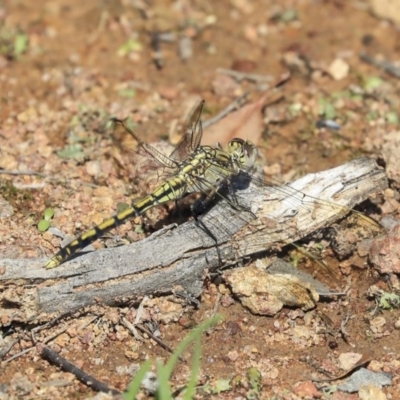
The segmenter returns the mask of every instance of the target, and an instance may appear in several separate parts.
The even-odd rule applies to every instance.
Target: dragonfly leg
[[[205,198],[196,200],[192,205],[191,207],[191,211],[192,215],[197,222],[199,216],[203,214],[209,208],[215,197],[217,190],[213,189],[215,190],[210,191]]]

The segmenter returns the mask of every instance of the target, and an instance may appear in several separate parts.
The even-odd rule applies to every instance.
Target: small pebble
[[[386,394],[380,389],[373,385],[370,384],[366,385],[362,385],[360,388],[358,393],[360,400],[386,400],[387,398]]]
[[[330,74],[333,79],[338,80],[344,79],[348,75],[350,68],[349,66],[343,59],[337,58],[332,63],[328,68],[328,73]]]

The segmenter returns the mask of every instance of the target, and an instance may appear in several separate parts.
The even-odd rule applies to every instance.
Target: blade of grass
[[[142,382],[146,374],[150,369],[151,365],[151,360],[148,360],[144,363],[143,363],[141,367],[129,385],[126,394],[125,392],[122,396],[124,400],[135,400],[136,397],[140,389],[141,385]]]
[[[192,365],[190,379],[187,386],[184,396],[184,400],[189,400],[193,399],[195,394],[197,381],[199,376],[201,356],[201,337],[197,335],[194,345],[194,349]]]
[[[172,372],[176,365],[179,358],[185,350],[189,344],[193,341],[198,337],[200,338],[202,333],[210,328],[221,320],[221,316],[215,316],[215,317],[202,323],[189,334],[179,345],[171,356],[166,365],[164,366],[169,378],[172,374]]]
[[[169,383],[170,374],[168,372],[168,368],[167,370],[166,365],[163,365],[161,361],[157,360],[156,368],[157,370],[157,376],[159,383],[159,385],[156,394],[156,399],[159,400],[168,400],[172,399],[172,394],[171,389]]]

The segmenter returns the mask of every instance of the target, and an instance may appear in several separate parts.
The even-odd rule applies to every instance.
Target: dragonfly
[[[182,138],[170,156],[165,155],[155,148],[142,140],[138,134],[128,127],[124,121],[116,119],[111,120],[115,126],[119,126],[135,140],[148,159],[155,161],[166,173],[162,183],[151,193],[139,200],[134,201],[131,206],[82,234],[60,250],[46,262],[45,268],[50,269],[58,266],[69,259],[79,251],[129,219],[142,215],[151,208],[172,201],[177,201],[192,193],[200,193],[204,198],[192,204],[192,213],[195,218],[205,212],[214,199],[222,199],[238,211],[244,210],[255,216],[248,208],[239,204],[235,195],[232,183],[237,176],[246,176],[257,186],[267,186],[268,191],[278,194],[282,201],[295,208],[302,207],[312,213],[315,209],[316,203],[321,211],[339,207],[343,215],[352,211],[376,227],[377,223],[363,214],[343,206],[327,201],[323,201],[315,198],[287,185],[276,182],[267,182],[257,174],[256,162],[258,154],[258,148],[250,141],[239,138],[232,139],[227,145],[225,149],[218,143],[213,147],[200,145],[203,133],[201,119],[204,106],[204,100],[197,107],[193,113],[186,131]]]
[[[258,154],[256,146],[249,141],[238,138],[232,139],[224,150],[219,143],[214,147],[201,145],[202,133],[201,117],[205,101],[201,101],[193,113],[189,126],[183,137],[169,157],[141,139],[139,135],[127,126],[124,121],[116,119],[111,120],[114,126],[119,125],[134,138],[147,156],[166,170],[169,177],[151,193],[140,200],[136,201],[129,207],[82,234],[60,250],[44,264],[46,269],[54,268],[66,261],[82,249],[101,237],[110,230],[119,226],[127,220],[141,215],[151,208],[170,201],[176,201],[191,193],[205,193],[205,199],[195,203],[192,208],[194,216],[203,211],[216,196],[223,196],[222,191],[230,186],[231,179],[236,175],[249,173],[253,168]],[[239,205],[230,202],[234,207]]]

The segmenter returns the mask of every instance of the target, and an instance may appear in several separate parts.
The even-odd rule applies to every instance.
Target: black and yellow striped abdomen
[[[127,220],[140,215],[152,207],[172,200],[178,199],[183,196],[186,191],[186,184],[182,175],[169,180],[160,186],[152,193],[125,210],[106,220],[97,226],[85,232],[63,248],[45,264],[45,268],[50,269],[56,267],[65,261],[78,251],[92,243],[110,230],[118,226]]]

